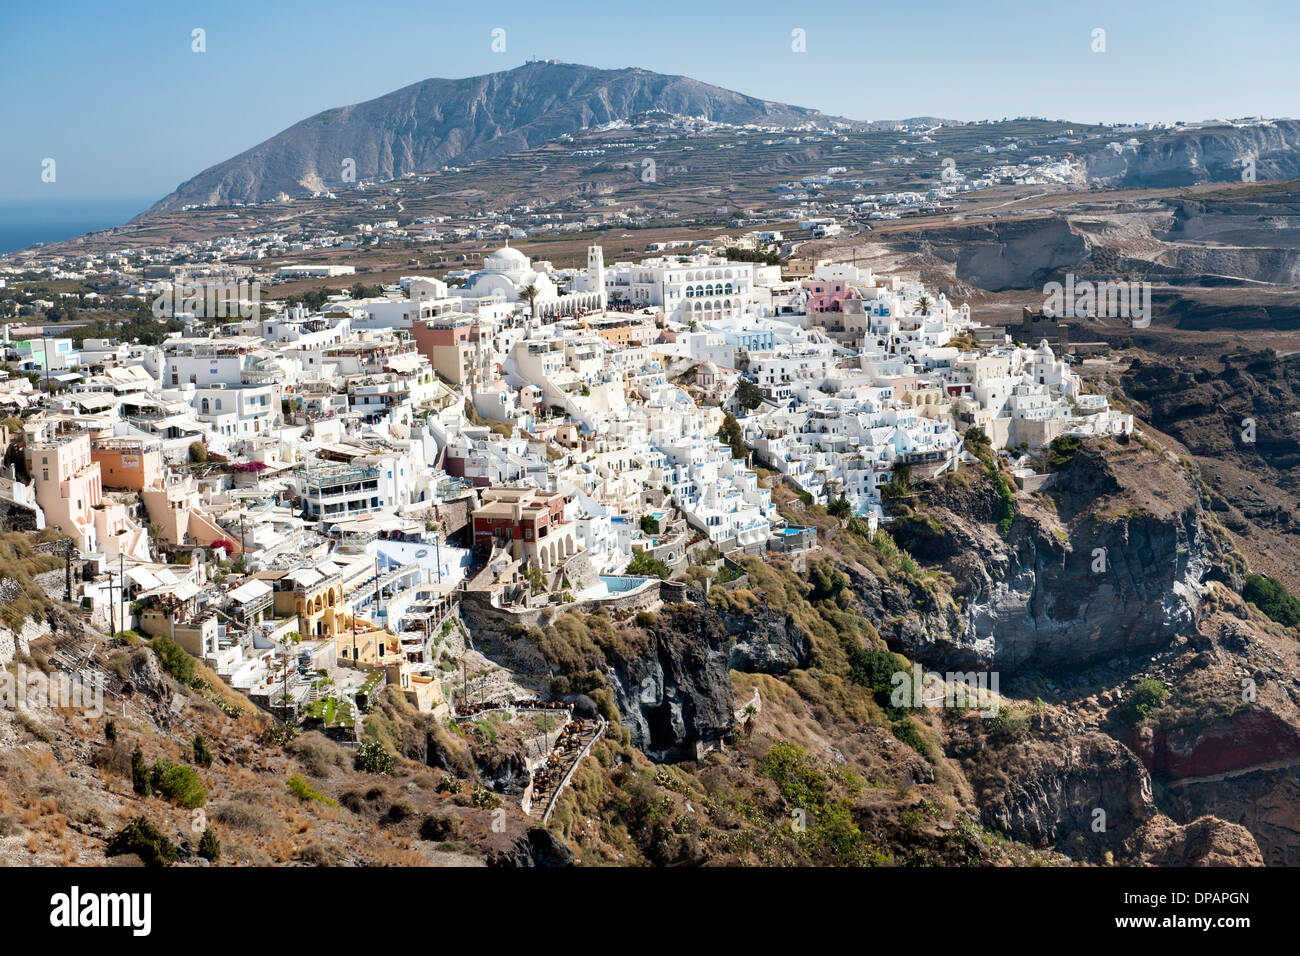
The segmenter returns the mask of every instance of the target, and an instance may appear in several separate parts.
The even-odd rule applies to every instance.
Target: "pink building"
[[[806,306],[807,313],[842,312],[842,304],[845,300],[863,298],[857,289],[850,286],[842,279],[827,279],[811,278],[802,280],[802,287],[808,292],[809,296]]]
[[[34,484],[37,502],[44,511],[47,526],[56,528],[72,537],[81,552],[102,552],[112,557],[121,553],[143,560],[150,560],[147,531],[132,521],[124,504],[103,497],[101,465],[92,459],[90,431],[57,431],[57,425],[37,424],[26,427],[26,465]]]

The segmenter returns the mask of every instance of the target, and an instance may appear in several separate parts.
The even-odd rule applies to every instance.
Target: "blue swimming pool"
[[[613,575],[601,575],[600,579],[611,593],[622,593],[631,591],[649,581],[655,580],[654,578],[641,576]]]

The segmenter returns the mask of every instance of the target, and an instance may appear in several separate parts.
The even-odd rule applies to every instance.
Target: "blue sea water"
[[[157,198],[139,197],[66,198],[51,196],[46,198],[0,199],[0,254],[19,251],[39,242],[49,243],[73,238],[89,232],[123,224],[149,207]]]

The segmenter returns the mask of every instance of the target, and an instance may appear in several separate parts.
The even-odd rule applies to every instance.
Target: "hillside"
[[[773,496],[791,520],[817,525],[823,549],[798,570],[783,559],[742,558],[739,577],[692,565],[679,595],[654,613],[569,611],[538,627],[477,633],[489,659],[549,676],[552,694],[586,694],[611,723],[543,830],[518,807],[524,749],[538,730],[524,718],[433,721],[390,690],[363,717],[364,739],[396,758],[390,772],[368,773],[355,751],[314,732],[288,738],[205,668],[164,645],[89,631],[69,606],[51,605],[52,634],[34,641],[9,667],[56,671],[83,660],[108,678],[107,712],[102,718],[35,705],[0,713],[0,863],[122,863],[123,830],[141,817],[170,843],[177,863],[201,863],[194,846],[207,826],[221,839],[221,864],[551,865],[582,864],[1004,865],[1011,864],[1294,864],[1297,809],[1291,785],[1300,753],[1300,718],[1292,701],[1300,654],[1295,630],[1270,622],[1238,596],[1243,563],[1232,536],[1208,508],[1192,462],[1141,436],[1129,442],[1087,443],[1057,458],[1057,483],[1045,492],[1013,494],[1010,528],[1000,534],[1001,499],[992,476],[973,466],[894,501],[893,537],[841,522],[777,484]],[[945,707],[899,705],[891,677],[914,664],[1002,676],[991,695]],[[137,745],[149,766],[192,766],[202,797],[137,793],[130,761]],[[206,767],[191,743],[197,733],[213,756]],[[1096,572],[1096,547],[1108,553],[1105,572]]]
[[[654,111],[738,124],[830,127],[834,120],[814,110],[757,99],[680,76],[671,76],[640,69],[605,70],[543,60],[505,71],[463,79],[429,79],[360,104],[325,111],[294,125],[266,141],[189,179],[148,211],[147,216],[191,204],[265,201],[283,193],[296,196],[341,186],[344,160],[354,160],[356,180],[386,180],[451,164],[520,152],[567,134]]]

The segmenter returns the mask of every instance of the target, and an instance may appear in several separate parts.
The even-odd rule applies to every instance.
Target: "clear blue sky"
[[[0,198],[164,196],[180,182],[322,109],[362,101],[429,77],[463,77],[514,67],[532,55],[611,68],[634,66],[688,76],[757,96],[865,120],[922,115],[975,119],[1029,114],[1083,121],[1172,120],[1251,115],[1300,116],[1300,4],[1296,0],[1067,2],[1032,0],[783,3],[653,0],[399,3],[374,0],[299,2],[29,2],[2,0],[0,33]],[[191,52],[191,29],[206,29],[207,53]],[[57,183],[41,183],[41,160],[57,161]],[[807,53],[791,53],[791,30],[806,30]],[[506,30],[506,53],[491,52],[491,30]],[[1091,52],[1093,28],[1106,30],[1106,53]]]

